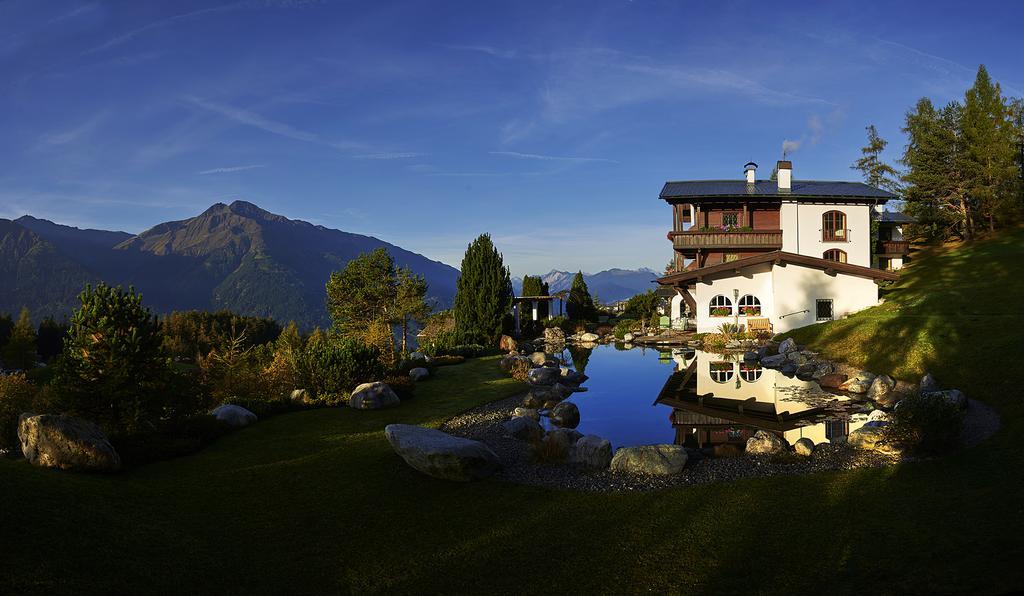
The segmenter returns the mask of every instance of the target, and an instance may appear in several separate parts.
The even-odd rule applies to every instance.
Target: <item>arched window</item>
[[[738,311],[740,315],[753,316],[761,316],[761,307],[759,299],[755,296],[751,295],[743,295],[738,302]]]
[[[742,362],[740,365],[740,376],[744,382],[755,382],[763,375],[763,367],[759,364]]]
[[[709,312],[710,316],[732,316],[732,303],[730,299],[723,295],[717,295],[711,299],[709,306]]]
[[[822,226],[823,242],[848,242],[847,225],[847,219],[845,213],[833,210],[824,213],[822,217]]]
[[[823,257],[825,260],[843,263],[847,263],[847,254],[845,251],[838,249],[830,249],[824,253]]]
[[[722,361],[710,362],[710,375],[713,381],[720,383],[725,383],[731,380],[734,374],[733,362]]]

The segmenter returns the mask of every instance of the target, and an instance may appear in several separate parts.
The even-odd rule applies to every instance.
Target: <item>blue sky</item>
[[[857,158],[868,122],[891,142],[888,158],[896,160],[904,142],[899,130],[904,113],[922,95],[943,103],[962,95],[981,62],[1012,96],[1024,89],[1023,38],[1006,2],[761,3],[757,2],[345,2],[286,0],[118,2],[0,0],[0,218],[30,214],[73,225],[138,232],[159,222],[193,216],[215,202],[245,199],[285,216],[375,236],[457,266],[467,243],[482,231],[490,232],[516,275],[559,269],[661,268],[669,259],[670,210],[656,198],[665,179],[740,178],[746,161],[760,162],[765,178],[788,139],[796,178],[857,179],[849,164]]]

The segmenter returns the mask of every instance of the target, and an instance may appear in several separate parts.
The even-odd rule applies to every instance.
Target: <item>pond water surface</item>
[[[720,445],[734,445],[741,449],[756,430],[767,430],[786,438],[791,444],[801,437],[811,438],[815,444],[839,440],[866,423],[868,408],[846,395],[829,393],[812,381],[803,381],[743,360],[741,354],[716,354],[684,349],[625,348],[620,345],[599,345],[594,348],[571,347],[562,354],[576,368],[590,377],[583,385],[588,391],[574,394],[568,399],[579,407],[581,422],[576,429],[585,434],[595,434],[610,440],[613,447],[673,443],[695,448],[711,448]]]

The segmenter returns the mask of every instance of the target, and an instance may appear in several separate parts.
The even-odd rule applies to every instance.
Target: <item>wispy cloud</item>
[[[85,4],[53,18],[48,21],[48,24],[54,24],[74,18],[92,11],[96,9],[98,5],[90,3],[91,4]]]
[[[428,155],[429,154],[414,152],[382,152],[380,153],[373,153],[357,155],[353,157],[360,159],[383,160],[395,160],[415,158]]]
[[[464,45],[440,44],[441,47],[451,50],[480,53],[499,58],[508,59],[512,59],[520,56],[520,53],[514,50],[503,49],[487,45]]]
[[[265,168],[267,165],[257,164],[249,165],[226,167],[222,167],[214,168],[197,172],[198,175],[204,175],[230,173]]]
[[[538,154],[524,153],[512,151],[490,151],[489,154],[499,156],[509,157],[519,159],[549,161],[576,163],[602,162],[607,163],[618,163],[616,160],[604,158],[588,157],[577,157],[557,156]]]
[[[276,135],[292,139],[331,147],[341,150],[365,150],[366,146],[360,143],[349,141],[338,141],[326,139],[315,133],[301,129],[263,116],[257,113],[241,108],[192,96],[184,98],[190,103],[206,111],[218,114],[232,121]]]
[[[105,118],[105,114],[99,113],[88,119],[79,125],[69,129],[61,131],[48,133],[41,136],[35,147],[37,150],[60,146],[68,145],[85,138],[89,137],[100,125]]]
[[[322,0],[245,0],[236,2],[200,9],[155,20],[110,39],[105,42],[86,51],[85,55],[104,51],[130,41],[149,32],[196,19],[207,15],[230,12],[238,10],[268,8],[293,8],[322,3]]]

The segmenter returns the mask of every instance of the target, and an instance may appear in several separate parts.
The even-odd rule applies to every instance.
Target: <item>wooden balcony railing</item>
[[[891,255],[906,256],[909,251],[909,241],[878,241],[876,248],[876,253],[880,255]]]
[[[674,249],[740,249],[744,248],[765,249],[782,249],[782,230],[776,230],[717,230],[715,231],[697,231],[669,232],[669,237],[672,241]]]

